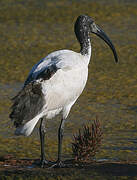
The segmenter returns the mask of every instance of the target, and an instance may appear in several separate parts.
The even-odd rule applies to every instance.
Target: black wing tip
[[[37,115],[41,110],[44,104],[44,100],[43,95],[41,83],[33,82],[30,83],[23,87],[24,88],[20,91],[18,93],[15,97],[12,98],[13,103],[11,107],[11,113],[9,114],[9,118],[13,121],[14,125],[16,128],[20,126],[26,122],[27,122]]]

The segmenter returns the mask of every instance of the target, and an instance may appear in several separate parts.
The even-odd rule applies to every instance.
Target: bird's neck
[[[80,52],[83,56],[87,57],[86,60],[88,65],[90,60],[91,54],[91,45],[90,38],[89,37],[85,37],[87,38],[83,38],[85,39],[81,42],[80,43],[81,48]]]
[[[91,55],[91,44],[90,39],[91,38],[87,37],[83,39],[84,40],[80,42],[81,49],[80,52],[82,55],[89,56]]]
[[[88,65],[90,60],[91,54],[91,45],[90,40],[89,31],[84,29],[84,28],[85,27],[80,24],[76,22],[74,28],[74,32],[75,30],[76,37],[79,42],[81,47],[80,52],[80,54],[84,56],[85,58],[83,59],[87,59],[87,63]]]
[[[77,28],[77,26],[75,26],[75,32],[77,39],[79,42],[81,47],[80,52],[80,54],[84,56],[84,58],[85,56],[87,60],[87,64],[89,64],[90,59],[91,55],[91,45],[89,33],[88,31],[85,31],[81,28]]]

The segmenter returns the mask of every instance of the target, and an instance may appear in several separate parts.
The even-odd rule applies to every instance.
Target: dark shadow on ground
[[[5,177],[11,179],[15,178],[16,179],[24,179],[22,178],[29,179],[40,179],[48,179],[52,177],[54,179],[59,179],[57,178],[66,179],[77,179],[78,176],[80,180],[81,179],[85,178],[87,179],[99,177],[106,180],[110,178],[111,177],[124,176],[131,177],[136,176],[137,178],[137,161],[131,162],[123,162],[125,161],[117,162],[105,162],[107,161],[101,162],[97,162],[83,163],[79,163],[73,160],[67,160],[63,162],[68,165],[67,168],[50,168],[50,166],[48,166],[44,168],[40,168],[38,159],[16,159],[12,157],[8,156],[6,158],[4,157],[0,157],[0,174],[1,180],[5,179]]]

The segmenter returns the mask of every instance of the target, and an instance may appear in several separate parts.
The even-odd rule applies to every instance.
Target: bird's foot
[[[48,166],[53,164],[54,163],[45,159],[41,159],[40,163],[40,167],[43,168],[45,167],[43,166]]]
[[[58,161],[49,168],[66,168],[68,166],[66,165],[61,161]]]

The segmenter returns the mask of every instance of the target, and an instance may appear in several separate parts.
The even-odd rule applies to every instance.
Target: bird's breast
[[[44,96],[45,94],[46,108],[49,109],[55,109],[63,107],[67,105],[74,101],[79,97],[83,90],[86,84],[88,75],[88,68],[75,68],[77,69],[65,70],[61,70],[63,69],[58,70],[54,76],[49,80],[44,82],[42,85],[42,89]]]

